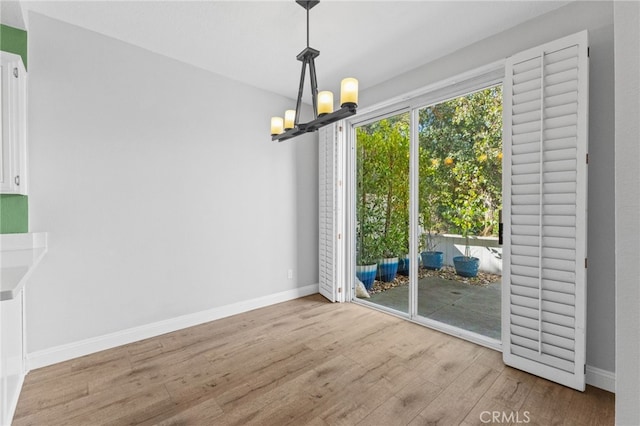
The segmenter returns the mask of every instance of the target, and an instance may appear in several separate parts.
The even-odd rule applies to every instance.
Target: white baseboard
[[[318,293],[319,289],[318,283],[307,286],[215,308],[149,324],[104,335],[27,354],[27,370],[32,370],[126,344],[164,334],[219,319],[249,311],[255,309]]]
[[[610,392],[615,394],[615,382],[616,378],[614,372],[612,372],[587,365],[586,368],[586,382],[587,384]]]

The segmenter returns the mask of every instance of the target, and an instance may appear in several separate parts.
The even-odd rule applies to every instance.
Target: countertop
[[[47,250],[47,233],[41,232],[39,233],[11,234],[4,234],[0,235],[0,301],[13,299],[19,294],[28,278],[45,254]]]

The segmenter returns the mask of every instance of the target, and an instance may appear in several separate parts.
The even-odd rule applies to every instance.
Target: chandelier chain
[[[306,9],[307,21],[307,48],[310,47],[309,26],[309,8]]]

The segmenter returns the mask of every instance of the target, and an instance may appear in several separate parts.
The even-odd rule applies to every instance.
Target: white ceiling
[[[306,45],[306,11],[293,1],[86,1],[22,1],[23,8],[103,34],[251,85],[294,98],[297,93],[301,64],[295,57]],[[569,3],[565,1],[354,1],[325,0],[310,11],[310,45],[322,53],[316,60],[319,90],[332,90],[338,93],[340,78],[350,76],[358,78],[362,90],[482,39]]]

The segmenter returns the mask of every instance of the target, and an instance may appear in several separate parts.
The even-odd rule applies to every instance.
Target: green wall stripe
[[[20,55],[26,68],[27,68],[27,32],[23,30],[0,24],[0,50]]]
[[[24,233],[28,232],[28,197],[22,195],[0,194],[0,234],[17,233]]]
[[[24,233],[28,232],[28,197],[22,195],[0,194],[0,234],[15,233]],[[23,30],[0,24],[0,50],[20,55],[26,68],[27,64],[27,32]]]

